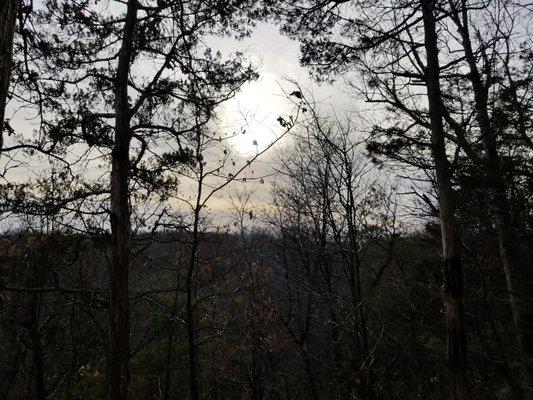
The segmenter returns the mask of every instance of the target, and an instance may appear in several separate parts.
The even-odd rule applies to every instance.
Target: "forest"
[[[523,0],[0,0],[0,400],[403,400],[533,400],[533,2]],[[257,104],[257,113],[273,112],[259,131],[243,119],[230,121],[228,106],[237,100]],[[241,96],[268,78],[264,64],[272,63],[277,84],[258,95]],[[243,44],[250,40],[273,47],[259,62]],[[285,76],[283,70],[293,57],[306,76]],[[347,98],[348,108],[333,99]]]

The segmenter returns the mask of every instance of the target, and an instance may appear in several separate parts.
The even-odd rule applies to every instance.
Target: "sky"
[[[220,128],[229,132],[240,132],[243,127],[246,133],[237,135],[230,140],[234,151],[241,162],[246,160],[268,147],[283,131],[276,119],[280,116],[289,114],[293,108],[283,91],[290,93],[295,88],[287,79],[295,81],[318,102],[324,107],[340,113],[351,108],[353,100],[348,94],[347,87],[341,79],[333,84],[327,83],[318,84],[310,76],[308,70],[299,63],[299,44],[280,34],[277,26],[260,22],[250,36],[240,41],[230,38],[211,38],[208,42],[214,51],[219,51],[227,57],[236,52],[244,52],[258,70],[259,79],[246,84],[234,98],[223,104],[218,113]],[[238,193],[254,191],[253,201],[260,207],[268,206],[270,185],[276,178],[274,172],[275,160],[280,149],[290,146],[291,138],[288,134],[255,161],[252,167],[254,177],[265,176],[264,184],[234,182],[224,191],[209,202],[210,212],[222,212],[230,207]],[[184,190],[194,194],[194,189],[185,185]]]
[[[220,51],[226,58],[237,52],[243,52],[257,68],[260,78],[244,85],[234,98],[223,104],[218,111],[219,130],[230,133],[245,130],[245,134],[239,134],[229,140],[238,161],[238,165],[268,147],[283,131],[276,119],[280,116],[289,114],[293,108],[283,92],[291,92],[295,88],[287,79],[294,80],[319,103],[341,114],[352,106],[353,100],[348,94],[347,87],[341,80],[333,84],[326,83],[318,84],[310,76],[308,70],[299,64],[299,44],[280,34],[278,28],[273,24],[259,23],[248,38],[238,41],[231,37],[219,38],[208,38],[207,43],[214,51]],[[275,179],[272,175],[277,151],[290,144],[290,137],[286,136],[253,163],[254,177],[265,176],[265,185],[244,185],[238,182],[233,183],[210,201],[209,206],[213,212],[226,210],[231,201],[231,194],[239,191],[254,190],[255,194],[254,198],[264,203],[268,203],[270,183]],[[19,112],[14,114],[11,124],[17,131],[31,132],[36,126],[37,122],[28,115]],[[183,182],[182,190],[192,199],[195,194],[194,185]],[[21,171],[21,179],[27,179],[26,172]],[[31,165],[32,170],[39,171],[39,166]]]
[[[316,101],[322,112],[335,114],[342,117],[346,115],[357,116],[365,119],[365,123],[372,123],[383,115],[378,105],[371,105],[353,96],[353,89],[346,81],[357,82],[357,76],[339,76],[338,80],[332,84],[325,82],[320,84],[311,78],[307,68],[301,66],[299,60],[300,52],[298,43],[280,34],[277,26],[271,24],[261,23],[256,28],[251,36],[242,41],[236,41],[230,38],[216,39],[211,42],[214,50],[219,50],[224,54],[245,50],[252,60],[259,65],[259,79],[245,85],[235,98],[225,103],[220,113],[221,123],[236,131],[244,125],[246,129],[246,134],[237,136],[232,142],[235,152],[245,158],[255,154],[269,145],[282,131],[276,119],[290,111],[290,105],[282,91],[289,92],[295,89],[286,78],[296,81],[304,91]],[[255,176],[265,175],[264,184],[258,185],[235,182],[225,191],[210,201],[209,208],[213,215],[226,215],[237,197],[248,191],[253,191],[249,208],[269,209],[271,202],[271,183],[277,179],[274,169],[279,151],[291,145],[291,136],[285,136],[281,141],[254,162]],[[396,173],[386,167],[375,171],[381,178],[398,184]],[[402,199],[409,207],[412,203],[407,199]]]
[[[348,108],[352,99],[345,92],[345,85],[340,81],[333,84],[324,83],[320,85],[313,81],[309,76],[308,70],[299,64],[299,44],[280,34],[278,29],[274,24],[259,23],[251,36],[241,41],[236,41],[231,38],[217,38],[210,41],[214,50],[219,50],[225,55],[240,51],[245,52],[255,65],[258,65],[259,79],[245,85],[237,95],[223,106],[221,117],[224,123],[238,127],[243,123],[246,127],[247,134],[239,136],[232,141],[236,151],[242,155],[253,154],[256,150],[255,141],[261,151],[267,145],[276,137],[279,125],[276,121],[278,116],[286,114],[290,111],[290,105],[283,93],[283,89],[290,92],[293,88],[286,78],[297,81],[303,88],[309,90],[321,103],[328,104],[338,110]]]
[[[286,78],[296,81],[319,101],[332,107],[337,111],[349,108],[352,100],[345,92],[345,85],[341,82],[337,82],[333,85],[326,83],[319,85],[310,78],[308,70],[299,64],[299,44],[280,34],[278,28],[274,24],[259,23],[251,35],[243,40],[238,41],[231,37],[216,37],[207,39],[207,44],[215,51],[219,51],[228,58],[237,52],[243,52],[253,65],[257,66],[258,79],[244,85],[234,98],[222,104],[218,112],[218,126],[229,133],[245,130],[246,134],[239,134],[231,140],[234,149],[240,156],[250,156],[268,146],[277,136],[281,130],[277,118],[281,115],[287,115],[291,110],[290,102],[284,96],[283,89],[292,92],[293,88]],[[10,123],[18,132],[31,132],[38,126],[38,122],[30,113],[17,111],[17,105],[11,102],[8,106],[6,117],[11,118]],[[280,145],[287,144],[285,139]]]

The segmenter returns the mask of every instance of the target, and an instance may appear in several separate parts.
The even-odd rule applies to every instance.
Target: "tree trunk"
[[[470,69],[469,77],[472,84],[476,110],[476,116],[483,142],[485,167],[489,197],[491,201],[491,209],[495,222],[499,245],[499,250],[506,278],[510,304],[516,329],[518,342],[522,353],[523,369],[524,399],[533,399],[533,381],[532,376],[533,364],[533,271],[531,263],[521,247],[518,234],[512,218],[509,202],[507,196],[507,188],[499,154],[495,135],[488,112],[488,89],[483,82],[477,65],[470,38],[466,4],[463,4],[462,15],[462,23],[459,15],[459,11],[455,9],[454,18],[462,38],[465,57]]]
[[[195,215],[194,230],[193,235],[194,237],[191,251],[191,255],[186,282],[186,312],[187,332],[188,346],[189,368],[189,383],[191,400],[199,400],[199,392],[197,376],[197,361],[195,337],[194,314],[193,291],[192,283],[195,268],[198,246],[198,217]],[[200,212],[198,209],[196,213]]]
[[[0,153],[3,146],[3,134],[5,110],[10,82],[12,66],[12,59],[13,41],[16,23],[16,17],[20,0],[2,0],[0,3],[0,64]]]
[[[122,45],[120,50],[115,85],[115,140],[112,155],[111,188],[111,295],[110,309],[111,331],[111,358],[109,382],[111,400],[124,400],[128,399],[130,332],[129,287],[129,276],[131,264],[131,228],[129,198],[129,151],[131,138],[130,125],[130,108],[128,102],[128,79],[132,54],[134,33],[137,19],[138,1],[130,0],[128,2]]]
[[[41,340],[41,336],[36,323],[30,328],[31,344],[33,362],[35,385],[35,400],[46,400],[46,394],[44,371],[44,362],[42,346]]]
[[[198,384],[197,369],[197,357],[195,337],[194,305],[193,290],[193,283],[194,273],[196,268],[199,242],[199,234],[200,214],[203,206],[201,202],[204,174],[203,164],[200,151],[201,140],[200,135],[197,136],[198,144],[196,155],[199,167],[199,177],[196,202],[194,210],[194,215],[191,250],[186,279],[186,314],[187,334],[188,346],[189,368],[189,382],[190,396],[191,400],[200,400],[200,392]]]
[[[487,104],[483,97],[483,93],[476,94],[477,118],[483,139],[485,154],[487,185],[491,202],[491,212],[494,217],[499,246],[500,256],[504,270],[511,308],[523,365],[521,379],[524,388],[523,399],[533,399],[533,382],[532,378],[533,362],[533,294],[533,272],[531,262],[521,247],[518,235],[512,217],[507,195],[507,190],[495,139],[488,115]],[[475,92],[483,90],[480,81],[473,85]]]
[[[451,398],[459,400],[469,398],[469,393],[467,377],[467,364],[466,337],[464,320],[462,263],[459,251],[459,241],[454,212],[453,194],[450,179],[446,154],[444,136],[443,114],[440,89],[440,83],[436,25],[432,0],[421,0],[423,16],[427,62],[425,78],[426,82],[431,128],[432,155],[434,159],[438,193],[444,264],[446,313],[448,346],[448,359],[451,376]]]
[[[32,362],[32,376],[34,380],[35,400],[46,400],[45,371],[43,348],[41,338],[40,326],[41,293],[32,293],[30,296],[30,319],[28,328],[31,346]],[[44,281],[42,271],[39,269],[32,272],[29,287],[40,287]]]

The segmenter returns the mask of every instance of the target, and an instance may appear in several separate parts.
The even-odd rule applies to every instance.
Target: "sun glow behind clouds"
[[[247,83],[234,98],[225,104],[223,118],[230,132],[235,134],[230,140],[232,146],[239,155],[252,155],[267,148],[283,131],[277,122],[277,118],[290,112],[290,106],[274,76],[266,72],[258,81]]]
[[[287,76],[296,79],[307,76],[307,72],[300,66],[298,61],[299,49],[298,44],[281,35],[277,27],[263,23],[259,23],[251,36],[239,41],[226,37],[212,37],[207,41],[211,48],[222,53],[223,57],[231,58],[236,52],[241,52],[259,72],[260,78],[243,86],[234,98],[222,105],[219,114],[224,130],[230,135],[235,132],[239,133],[231,138],[230,142],[235,152],[243,156],[252,155],[264,149],[284,131],[277,121],[277,117],[290,114],[293,109],[285,98],[281,87],[288,86],[282,77]],[[241,134],[241,128],[245,130],[246,134]]]

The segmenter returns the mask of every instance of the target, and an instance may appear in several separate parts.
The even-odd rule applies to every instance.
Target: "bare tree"
[[[379,382],[382,365],[371,362],[378,347],[384,346],[380,337],[371,334],[379,325],[379,315],[373,308],[373,296],[380,285],[381,279],[391,265],[394,245],[397,236],[392,196],[386,194],[385,183],[380,183],[373,175],[374,165],[362,155],[362,142],[357,140],[358,132],[353,121],[330,115],[323,115],[310,96],[297,87],[291,96],[308,117],[302,127],[294,132],[295,147],[280,156],[280,182],[274,189],[277,211],[271,219],[277,234],[283,238],[283,256],[280,261],[285,275],[289,304],[281,315],[282,321],[300,352],[312,397],[320,398],[328,384],[337,383],[336,391],[342,399],[356,395],[366,398],[379,398]],[[323,363],[312,349],[321,325],[327,326],[325,336],[331,349],[328,358],[336,377],[335,382],[323,382],[314,364]],[[343,348],[349,342],[349,350]]]
[[[186,301],[186,320],[189,362],[189,380],[191,399],[196,400],[200,399],[201,394],[198,384],[196,331],[194,317],[194,311],[197,306],[194,297],[196,285],[194,279],[197,273],[199,261],[198,256],[199,246],[202,241],[201,223],[204,210],[213,197],[235,181],[258,180],[262,177],[242,176],[251,170],[255,161],[270,149],[298,124],[298,113],[285,118],[280,116],[278,120],[284,131],[271,143],[246,160],[242,160],[239,166],[235,160],[231,159],[231,151],[227,149],[220,149],[221,139],[200,128],[196,132],[191,143],[194,147],[195,165],[190,168],[193,180],[197,186],[192,202],[188,202],[193,214],[190,236],[190,252],[187,264],[185,283]],[[213,149],[224,152],[222,158],[217,162],[209,162],[207,154]]]

